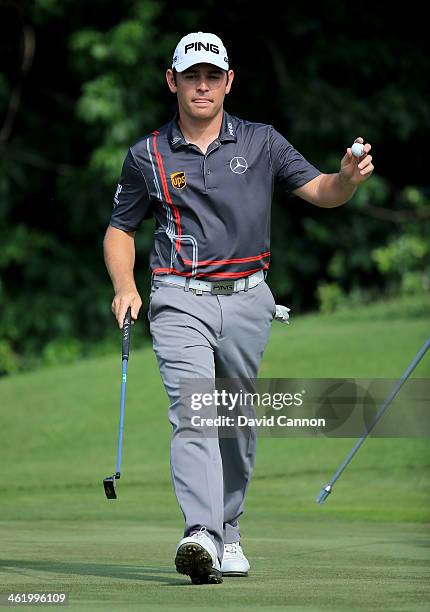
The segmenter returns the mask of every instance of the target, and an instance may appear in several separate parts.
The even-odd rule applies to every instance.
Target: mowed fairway
[[[429,440],[424,438],[368,439],[340,479],[328,501],[320,507],[314,499],[356,440],[350,439],[260,438],[256,466],[241,524],[242,542],[253,569],[248,579],[228,578],[219,586],[193,586],[174,570],[174,548],[182,534],[183,520],[170,483],[169,452],[170,425],[167,420],[167,399],[150,345],[131,354],[128,379],[122,475],[116,501],[106,501],[101,480],[115,470],[121,363],[119,355],[82,361],[0,380],[1,433],[0,591],[66,591],[69,595],[71,608],[83,610],[263,610],[426,610],[430,609]],[[273,323],[271,339],[260,371],[261,377],[399,377],[430,332],[430,308],[379,304],[339,315],[293,317],[290,326]],[[430,377],[430,353],[414,373],[416,377]]]

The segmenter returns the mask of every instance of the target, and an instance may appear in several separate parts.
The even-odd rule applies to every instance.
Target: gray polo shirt
[[[150,267],[152,274],[175,274],[211,280],[243,277],[269,267],[271,206],[274,184],[279,183],[289,192],[307,183],[321,173],[312,165],[282,136],[271,125],[249,122],[230,115],[225,110],[220,135],[208,148],[205,155],[196,145],[187,143],[179,128],[176,118],[140,140],[130,148],[124,162],[120,179],[114,199],[114,207],[110,222],[112,226],[125,231],[136,231],[144,219],[154,216],[156,221],[153,247],[150,254]]]

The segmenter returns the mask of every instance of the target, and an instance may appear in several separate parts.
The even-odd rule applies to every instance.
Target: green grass
[[[66,366],[48,368],[0,380],[2,480],[0,510],[0,590],[67,590],[73,607],[83,610],[101,609],[196,610],[208,609],[255,610],[420,610],[429,609],[429,444],[426,438],[369,439],[342,476],[325,505],[320,506],[313,500],[355,442],[351,439],[260,438],[255,471],[241,524],[244,547],[253,568],[249,579],[226,579],[223,585],[194,587],[175,572],[172,562],[175,546],[182,533],[183,520],[170,484],[169,453],[170,426],[167,420],[167,401],[150,344],[132,354],[129,367],[123,461],[118,501],[109,503],[104,497],[101,478],[114,472],[120,383],[120,362],[118,355],[87,360]],[[430,307],[422,302],[376,304],[329,316],[292,316],[289,327],[274,323],[260,373],[260,377],[399,377],[429,334]],[[416,369],[416,377],[430,377],[430,353]]]

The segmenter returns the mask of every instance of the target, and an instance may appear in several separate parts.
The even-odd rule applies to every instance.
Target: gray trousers
[[[190,406],[180,391],[180,379],[256,378],[261,359],[269,338],[271,325],[277,305],[265,280],[251,289],[228,295],[213,295],[208,292],[198,295],[181,287],[154,280],[152,285],[148,313],[153,344],[161,376],[170,401],[169,420],[173,428],[171,443],[170,464],[174,490],[185,520],[184,536],[188,536],[204,525],[215,544],[221,562],[224,544],[240,540],[239,518],[243,511],[245,494],[253,471],[256,447],[256,432],[251,429],[246,436],[240,431],[233,437],[202,436],[187,437],[188,419],[183,416],[190,413]]]

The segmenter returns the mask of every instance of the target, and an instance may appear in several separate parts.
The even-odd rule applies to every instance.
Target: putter
[[[320,504],[324,503],[330,493],[332,492],[333,486],[366,439],[369,434],[380,419],[390,404],[396,396],[402,386],[430,347],[430,336],[425,342],[412,361],[385,401],[379,409],[369,427],[352,449],[327,485],[322,488],[316,500]]]
[[[122,438],[124,417],[125,397],[127,372],[127,368],[129,356],[131,329],[131,308],[129,307],[124,318],[122,344],[122,377],[119,426],[118,443],[117,462],[116,473],[113,475],[104,479],[103,482],[105,492],[107,499],[116,499],[116,480],[120,479],[120,471],[122,447]]]

